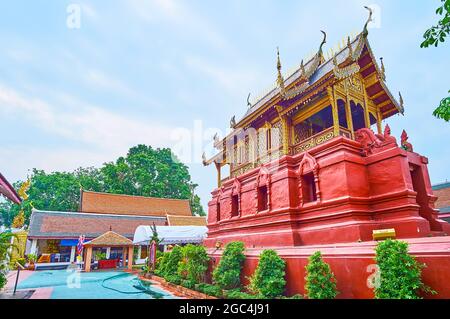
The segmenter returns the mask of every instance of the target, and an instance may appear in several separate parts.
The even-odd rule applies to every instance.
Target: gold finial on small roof
[[[383,57],[380,58],[381,64],[381,76],[383,81],[386,81],[385,66],[384,67]]]
[[[347,41],[347,46],[349,50],[349,56],[352,57],[353,55],[353,50],[351,42],[350,36],[348,36]]]
[[[277,83],[281,90],[282,94],[284,94],[285,90],[284,79],[281,72],[281,67],[282,69],[280,57],[279,49],[277,46],[277,70],[278,74],[277,79]]]
[[[399,92],[399,103],[402,108],[404,107],[404,102],[401,92]]]

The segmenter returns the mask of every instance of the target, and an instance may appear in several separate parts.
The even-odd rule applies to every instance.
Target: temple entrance
[[[435,223],[432,214],[433,212],[429,205],[429,198],[426,189],[425,182],[422,170],[420,166],[410,165],[410,170],[412,181],[414,191],[417,192],[416,202],[419,206],[419,215],[430,223],[430,227],[431,231],[440,231],[441,229],[438,224]]]

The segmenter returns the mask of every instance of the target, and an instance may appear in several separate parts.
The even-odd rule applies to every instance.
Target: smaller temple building
[[[81,192],[79,212],[69,212],[45,211],[34,209],[31,216],[28,237],[29,242],[27,252],[37,255],[41,262],[60,263],[70,263],[75,261],[78,241],[80,236],[85,236],[85,242],[89,242],[110,231],[131,240],[137,227],[141,225],[155,225],[159,226],[182,225],[186,226],[193,225],[206,225],[206,218],[192,215],[189,200],[167,199],[91,192],[82,190]],[[93,259],[96,253],[104,253],[108,259],[121,259],[124,251],[122,247],[110,247],[100,248],[94,246]],[[146,247],[137,246],[136,259],[146,258],[147,251]]]

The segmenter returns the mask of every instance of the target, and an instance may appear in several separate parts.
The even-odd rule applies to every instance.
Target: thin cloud
[[[2,112],[7,116],[16,116],[27,120],[44,131],[61,136],[68,139],[98,148],[113,151],[122,150],[133,145],[140,143],[150,144],[154,146],[166,146],[171,144],[170,134],[172,127],[149,120],[139,119],[108,111],[103,108],[82,103],[66,94],[63,105],[58,106],[34,97],[24,96],[13,89],[0,85],[0,113]]]

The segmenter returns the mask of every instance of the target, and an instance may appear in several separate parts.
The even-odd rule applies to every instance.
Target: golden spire
[[[302,77],[305,77],[306,73],[306,72],[304,64],[304,60],[301,60],[301,66],[300,64],[301,73]]]
[[[350,36],[348,36],[347,41],[347,45],[349,52],[349,57],[353,57],[353,50],[351,42]]]
[[[337,53],[333,55],[332,61],[334,66],[337,67],[338,67],[337,54]]]
[[[277,79],[277,83],[281,90],[281,93],[284,94],[285,92],[284,78],[283,77],[281,71],[282,68],[281,63],[279,51],[279,49],[277,46],[277,68],[278,74]]]
[[[386,81],[385,66],[384,67],[383,57],[380,58],[381,64],[381,77],[383,81]]]

